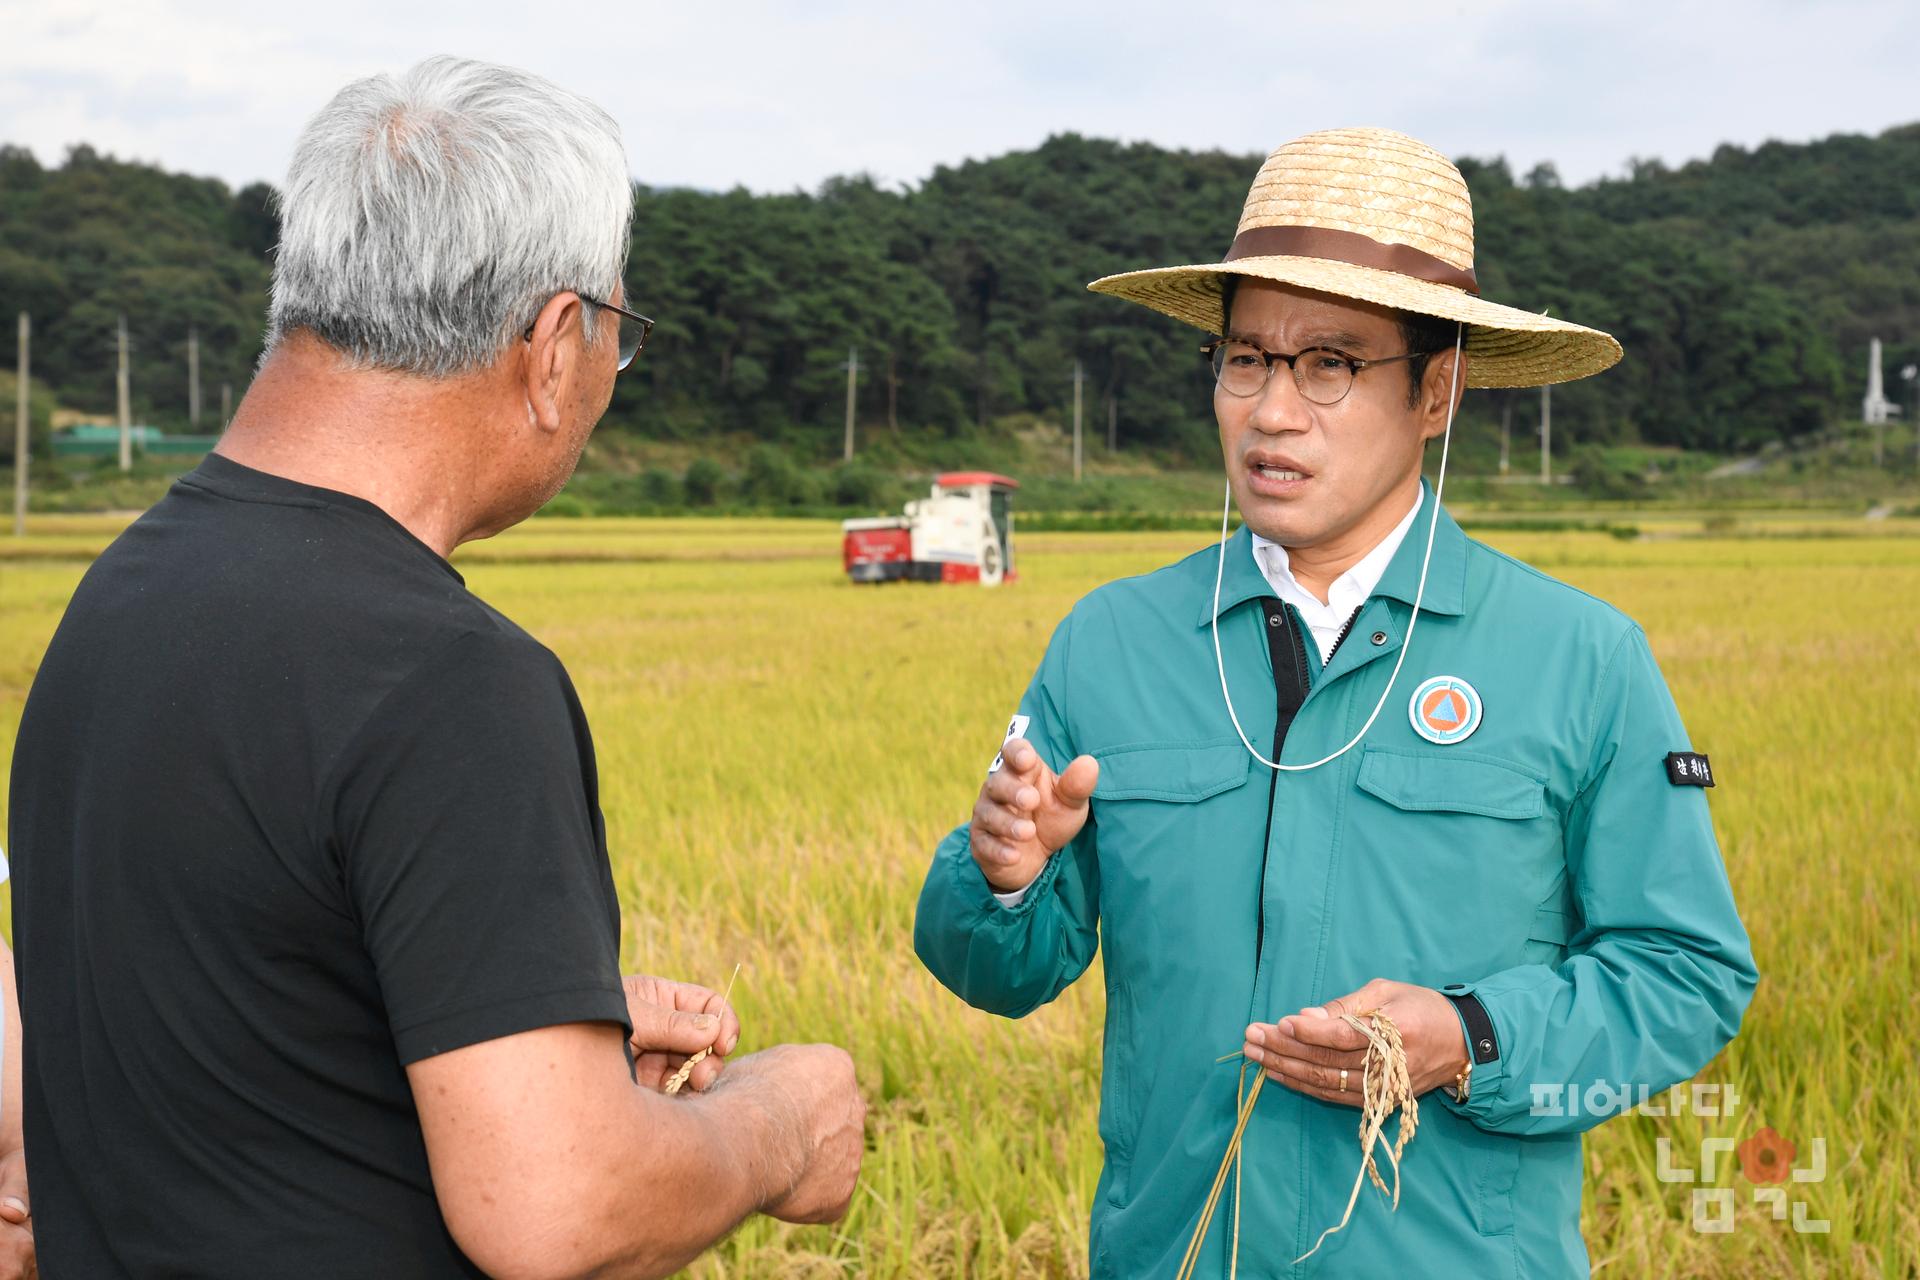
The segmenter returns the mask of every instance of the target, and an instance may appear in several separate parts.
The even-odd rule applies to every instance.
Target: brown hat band
[[[1456,288],[1477,296],[1480,290],[1472,268],[1459,268],[1421,250],[1401,244],[1384,244],[1360,233],[1321,227],[1284,225],[1250,228],[1238,234],[1223,261],[1262,256],[1292,256],[1318,258],[1386,271]]]

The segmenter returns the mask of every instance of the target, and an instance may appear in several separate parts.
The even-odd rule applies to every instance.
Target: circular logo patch
[[[1417,734],[1428,741],[1442,745],[1456,744],[1468,738],[1479,726],[1482,716],[1482,702],[1476,690],[1466,680],[1452,676],[1435,676],[1421,683],[1412,695],[1409,706],[1410,721]]]

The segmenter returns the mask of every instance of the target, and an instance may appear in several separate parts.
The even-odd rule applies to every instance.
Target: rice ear
[[[1322,1232],[1311,1250],[1294,1260],[1296,1264],[1315,1253],[1327,1237],[1347,1226],[1362,1186],[1369,1177],[1397,1209],[1399,1197],[1399,1160],[1418,1128],[1418,1102],[1412,1091],[1405,1050],[1396,1023],[1380,1009],[1356,1015],[1343,1013],[1341,1017],[1368,1040],[1363,1063],[1361,1122],[1359,1132],[1363,1156],[1342,1221]],[[1244,1134],[1267,1076],[1262,1070],[1239,1103],[1236,1124],[1176,1276],[1178,1280],[1191,1280],[1229,1172],[1233,1173],[1237,1186],[1242,1160]],[[1384,1152],[1394,1175],[1390,1191],[1379,1171],[1373,1152],[1377,1144]],[[1236,1195],[1236,1215],[1232,1230],[1229,1277],[1237,1276],[1239,1237]],[[1388,1145],[1383,1128],[1396,1110],[1401,1118],[1394,1142]],[[1245,1072],[1255,1064],[1243,1062],[1236,1091],[1237,1098],[1244,1087]]]

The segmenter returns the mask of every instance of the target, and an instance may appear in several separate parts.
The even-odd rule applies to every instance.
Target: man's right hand
[[[1006,742],[1001,751],[1002,768],[989,774],[979,793],[970,828],[970,848],[984,876],[997,892],[1009,893],[1023,888],[1037,878],[1051,855],[1071,841],[1084,826],[1100,765],[1092,756],[1080,755],[1056,776],[1031,744],[1017,737]]]
[[[864,1153],[865,1102],[856,1085],[853,1060],[844,1050],[827,1044],[798,1045],[785,1044],[757,1052],[731,1066],[722,1082],[731,1090],[750,1080],[776,1087],[790,1099],[801,1128],[803,1163],[791,1188],[768,1203],[763,1212],[794,1224],[832,1223],[844,1216],[850,1205]]]

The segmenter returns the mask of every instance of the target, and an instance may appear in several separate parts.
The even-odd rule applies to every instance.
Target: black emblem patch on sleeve
[[[1704,754],[1689,752],[1673,752],[1665,756],[1665,765],[1668,778],[1671,784],[1677,786],[1691,785],[1706,788],[1716,786],[1708,757]]]

